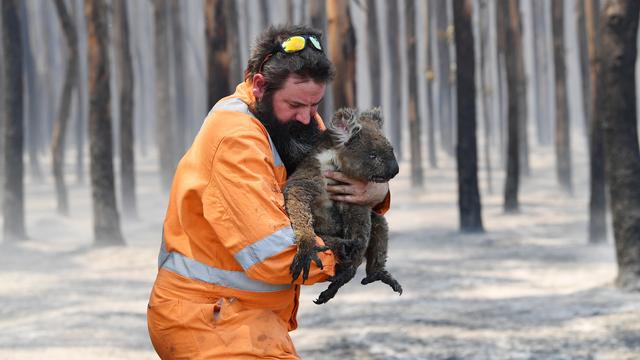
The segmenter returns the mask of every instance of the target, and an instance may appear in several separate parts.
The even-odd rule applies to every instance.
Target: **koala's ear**
[[[346,143],[354,133],[358,131],[361,127],[358,121],[357,113],[356,109],[350,108],[340,108],[333,116],[329,125],[330,134],[335,142],[342,144]]]
[[[363,119],[367,119],[372,121],[378,128],[378,129],[382,130],[383,126],[383,119],[382,112],[380,108],[381,107],[375,107],[373,108],[368,110],[360,114],[360,118]]]

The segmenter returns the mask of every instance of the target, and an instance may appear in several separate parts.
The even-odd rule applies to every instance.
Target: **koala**
[[[359,114],[355,109],[344,108],[337,111],[313,148],[288,179],[284,191],[286,209],[289,215],[298,248],[290,269],[294,282],[302,272],[303,282],[307,280],[311,261],[322,267],[317,252],[331,249],[340,261],[336,266],[336,273],[327,289],[321,293],[315,303],[322,304],[334,297],[338,290],[355,276],[357,269],[366,257],[366,277],[360,282],[364,285],[378,280],[387,284],[401,295],[402,287],[385,268],[388,242],[388,226],[384,217],[374,212],[368,207],[331,200],[324,187],[332,181],[323,176],[323,172],[328,170],[339,171],[351,178],[372,182],[386,182],[398,174],[399,167],[391,145],[382,132],[383,121],[379,107]],[[326,247],[316,247],[315,234],[324,240]]]

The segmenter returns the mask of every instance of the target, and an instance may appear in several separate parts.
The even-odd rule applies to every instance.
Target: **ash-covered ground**
[[[640,359],[640,293],[624,293],[613,286],[616,270],[613,243],[595,246],[586,244],[587,174],[577,170],[576,193],[569,197],[556,188],[551,151],[533,157],[532,176],[522,181],[520,215],[504,215],[501,209],[501,172],[494,172],[493,194],[488,193],[483,171],[480,175],[486,233],[469,235],[458,233],[457,190],[453,161],[441,161],[441,169],[426,169],[426,185],[422,191],[409,188],[408,164],[403,164],[400,177],[392,183],[392,209],[387,215],[392,230],[388,267],[404,287],[402,297],[383,284],[360,285],[361,273],[326,305],[317,306],[312,301],[326,285],[322,284],[305,288],[301,300],[298,329],[291,334],[303,359]],[[139,220],[124,219],[123,226],[128,246],[117,248],[92,248],[90,193],[87,185],[71,185],[71,218],[56,216],[51,180],[27,181],[27,223],[30,241],[20,244],[0,244],[0,359],[156,359],[146,329],[146,302],[155,275],[161,224],[166,204],[152,167],[138,170],[140,213]]]

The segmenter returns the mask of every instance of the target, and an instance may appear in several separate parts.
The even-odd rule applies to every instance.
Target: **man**
[[[302,276],[293,284],[289,269],[296,251],[293,234],[285,209],[282,191],[286,178],[308,151],[315,136],[325,127],[316,110],[335,71],[319,43],[320,33],[304,26],[268,28],[258,39],[245,72],[245,81],[238,85],[234,94],[219,101],[210,111],[192,145],[177,166],[163,229],[163,239],[159,259],[159,270],[148,305],[148,326],[153,345],[160,356],[167,359],[299,358],[287,332],[297,328],[296,316]],[[385,211],[389,201],[387,184],[363,183],[336,173],[328,175],[344,184],[328,188],[335,200],[375,206],[377,211]],[[307,284],[324,281],[334,274],[335,256],[330,250],[319,253],[323,268],[312,263]],[[318,246],[323,245],[322,239],[317,238]]]

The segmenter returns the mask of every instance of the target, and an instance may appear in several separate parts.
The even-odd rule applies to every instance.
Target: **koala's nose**
[[[392,178],[396,176],[399,172],[399,166],[396,160],[394,159],[388,161],[389,176],[389,178]]]

